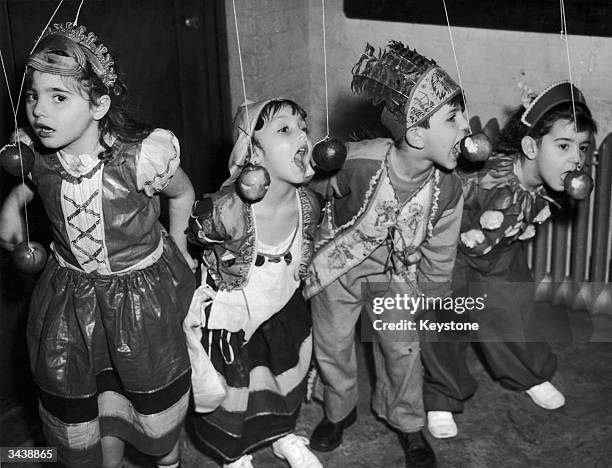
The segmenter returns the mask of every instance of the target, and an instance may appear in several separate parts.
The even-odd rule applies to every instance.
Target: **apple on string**
[[[23,163],[23,174],[25,175],[31,172],[34,162],[34,153],[27,144],[21,143],[10,143],[4,146],[0,151],[0,166],[7,172],[13,176],[18,177],[22,175],[22,161]]]
[[[241,197],[250,203],[254,203],[260,201],[265,195],[270,185],[271,181],[270,176],[266,168],[260,165],[256,165],[249,162],[244,165],[237,180],[237,191]]]
[[[586,199],[591,193],[594,184],[591,176],[584,172],[577,170],[568,173],[564,180],[564,190],[572,199],[579,200]]]
[[[28,274],[35,274],[42,270],[46,263],[47,257],[47,251],[40,243],[32,241],[25,241],[18,244],[13,251],[12,256],[14,262],[17,269],[22,272]]]
[[[327,172],[331,172],[340,169],[346,160],[347,154],[347,149],[344,143],[337,139],[329,137],[329,136],[318,142],[314,147],[312,155],[315,167]]]
[[[476,163],[486,161],[491,156],[493,149],[492,142],[486,134],[482,132],[478,132],[473,134],[465,136],[460,143],[460,149],[462,154],[468,161]]]

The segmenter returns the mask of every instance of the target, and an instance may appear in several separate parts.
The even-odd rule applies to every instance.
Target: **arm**
[[[23,206],[31,201],[34,196],[34,191],[25,184],[21,184],[14,187],[7,196],[0,212],[0,247],[12,251],[17,244],[23,241],[25,229],[25,221],[22,210]]]
[[[161,193],[169,198],[169,229],[170,233],[191,268],[196,268],[197,262],[187,253],[187,244],[186,231],[191,210],[195,197],[194,190],[189,179],[183,170],[179,167],[176,171],[171,181],[161,192]]]

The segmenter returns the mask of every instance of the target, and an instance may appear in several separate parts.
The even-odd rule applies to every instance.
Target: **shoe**
[[[458,433],[458,429],[451,412],[447,411],[429,411],[427,414],[427,426],[430,434],[437,439],[442,439],[455,437]]]
[[[356,421],[356,407],[343,419],[336,423],[331,422],[325,417],[315,428],[310,439],[310,447],[316,451],[325,452],[331,451],[338,447],[341,444],[342,440],[343,431],[350,426]]]
[[[273,453],[279,458],[287,461],[292,468],[323,468],[323,466],[315,454],[310,451],[307,447],[309,442],[307,438],[293,434],[289,434],[279,439],[272,444]]]
[[[411,433],[399,433],[399,437],[401,445],[405,453],[406,459],[406,468],[436,468],[437,466],[436,458],[432,448],[424,436],[422,431]]]
[[[254,468],[254,467],[251,462],[252,458],[253,458],[252,455],[243,455],[242,457],[229,464],[223,464],[223,468]]]
[[[526,394],[533,400],[535,404],[545,409],[554,410],[562,407],[565,403],[565,398],[562,393],[557,390],[549,381],[547,381],[534,386],[527,390],[526,389]]]

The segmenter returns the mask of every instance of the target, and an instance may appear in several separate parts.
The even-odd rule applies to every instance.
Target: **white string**
[[[460,71],[457,57],[451,28],[445,0],[442,0],[445,13],[448,30],[455,63],[457,71],[459,83],[464,103],[465,112],[468,125],[470,135],[472,132],[470,124],[470,120],[465,92],[462,83],[461,75]]]
[[[17,105],[15,107],[11,92],[10,86],[8,79],[5,63],[0,49],[0,60],[2,67],[13,115],[17,147],[19,152],[22,183],[25,186],[25,177],[23,165],[23,159],[21,151],[21,141],[18,127],[17,114],[19,107],[27,70],[27,66],[23,74],[18,95]],[[60,0],[60,1],[47,23],[43,29],[29,55],[31,55],[35,48],[36,48],[57,12],[61,6],[64,0]],[[30,244],[29,220],[26,200],[24,196],[23,202],[24,206],[24,213],[26,232],[26,237],[29,249],[31,249]]]
[[[565,42],[570,86],[571,99],[574,122],[573,121],[574,130],[576,134],[576,139],[578,132],[577,128],[576,113],[573,81],[572,74],[572,64],[570,55],[568,35],[567,33],[566,16],[565,11],[564,0],[560,0],[560,9],[562,26],[561,34],[562,38]],[[576,145],[576,150],[580,159],[578,144],[578,141]],[[582,166],[582,163],[579,163],[580,167]]]
[[[74,26],[77,26],[78,24],[79,17],[82,6],[83,6],[84,0],[81,0],[80,4],[78,8],[74,22]]]
[[[323,40],[323,46],[324,68],[325,90],[325,98],[326,120],[326,138],[328,138],[330,133],[329,124],[329,116],[328,93],[328,81],[327,66],[326,43],[326,38],[325,15],[325,0],[321,0],[322,12],[322,18]]]
[[[246,90],[241,49],[239,31],[236,11],[235,0],[232,0],[233,11],[237,43],[239,63],[240,68],[241,78],[243,93],[245,112],[246,121],[247,125],[250,125],[248,110],[248,106]],[[251,136],[246,129],[242,130],[247,134],[248,138],[249,148],[249,154],[246,161],[250,161],[250,158],[253,153],[252,142]]]

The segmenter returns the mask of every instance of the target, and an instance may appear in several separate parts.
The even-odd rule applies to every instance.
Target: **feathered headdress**
[[[353,78],[351,85],[353,92],[371,100],[374,105],[384,103],[385,108],[395,116],[407,128],[422,122],[440,107],[461,92],[460,88],[446,72],[436,64],[434,60],[428,59],[397,41],[391,41],[383,52],[376,55],[374,48],[368,43],[363,54],[352,70]]]

